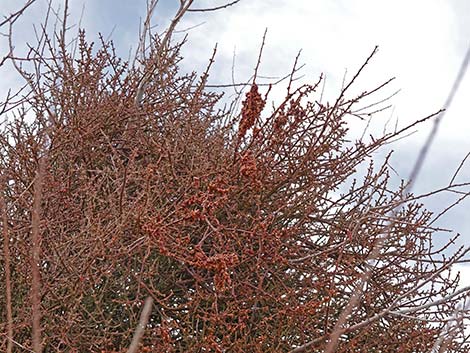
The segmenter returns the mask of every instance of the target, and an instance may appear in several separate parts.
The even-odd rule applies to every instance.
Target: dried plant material
[[[261,113],[264,107],[265,103],[261,95],[258,91],[258,86],[254,83],[253,83],[250,90],[246,95],[246,99],[243,103],[241,114],[241,118],[240,125],[238,131],[239,140],[246,136],[247,131],[255,125],[259,121]]]

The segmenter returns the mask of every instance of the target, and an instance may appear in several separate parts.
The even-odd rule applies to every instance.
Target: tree
[[[88,43],[83,29],[77,39],[77,55],[66,44],[66,15],[62,31],[54,33],[59,43],[56,47],[45,28],[26,62],[35,68],[27,72],[12,47],[7,59],[25,80],[29,91],[5,98],[1,113],[7,117],[1,135],[3,253],[1,291],[7,294],[1,302],[2,349],[12,351],[13,345],[38,351],[125,351],[131,342],[145,299],[150,297],[144,317],[145,334],[136,341],[142,351],[193,352],[427,352],[434,348],[449,352],[466,352],[469,348],[462,321],[455,320],[461,299],[467,296],[470,288],[457,289],[458,279],[449,275],[450,266],[463,258],[469,249],[459,249],[453,256],[438,258],[447,248],[433,249],[431,235],[439,230],[430,225],[431,214],[419,203],[422,197],[407,192],[407,180],[395,190],[390,190],[388,157],[376,168],[370,155],[421,122],[435,117],[439,112],[401,129],[370,140],[348,141],[347,116],[353,115],[363,100],[378,95],[390,80],[357,96],[348,97],[349,90],[376,50],[331,104],[316,100],[320,83],[295,86],[296,65],[292,70],[285,98],[272,111],[265,107],[270,88],[261,85],[255,72],[240,108],[218,109],[221,96],[206,87],[214,55],[203,75],[181,73],[179,69],[181,43],[171,42],[171,35],[180,18],[192,8],[193,0],[180,1],[180,9],[164,35],[151,34],[150,18],[157,1],[151,3],[134,65],[115,56],[113,42]],[[365,176],[357,171],[368,164]]]

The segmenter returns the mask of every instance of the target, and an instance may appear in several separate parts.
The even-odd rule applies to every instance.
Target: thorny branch
[[[28,7],[29,7],[37,1],[35,0],[28,0],[21,9],[20,9],[13,13],[8,16],[7,17],[6,15],[4,20],[0,22],[0,27],[8,23],[12,24],[15,22],[24,14]]]
[[[193,9],[189,8],[188,11],[189,12],[209,12],[216,11],[218,10],[227,8],[236,4],[240,2],[242,0],[236,0],[229,3],[222,5],[210,8],[205,8]]]
[[[193,11],[212,11],[238,3],[233,2],[214,8],[192,9],[192,2],[183,0],[167,31],[159,36],[152,35],[151,19],[158,1],[149,1],[134,62],[139,62],[140,69],[119,60],[111,43],[102,40],[98,48],[87,41],[83,30],[77,39],[77,53],[70,53],[65,43],[66,17],[54,46],[45,28],[37,35],[38,43],[24,59],[14,55],[10,25],[10,58],[26,85],[21,93],[9,94],[0,111],[11,115],[0,135],[0,165],[5,184],[2,219],[4,242],[2,258],[5,279],[0,286],[6,297],[1,349],[12,350],[13,344],[34,352],[101,349],[108,351],[163,351],[304,352],[310,349],[335,349],[334,335],[346,337],[340,344],[343,351],[404,350],[428,351],[441,333],[450,352],[466,352],[465,339],[448,322],[462,329],[460,299],[468,294],[468,287],[457,290],[458,281],[449,274],[452,265],[461,261],[469,249],[461,248],[447,259],[454,237],[437,249],[432,246],[432,234],[443,230],[431,226],[433,216],[417,203],[427,195],[408,195],[406,182],[394,190],[389,186],[389,159],[375,167],[370,156],[434,115],[380,136],[350,142],[345,117],[371,115],[382,110],[392,96],[358,108],[362,99],[377,95],[391,80],[357,96],[347,97],[349,89],[377,49],[331,104],[323,102],[322,76],[316,84],[294,87],[299,66],[297,58],[290,74],[286,97],[267,114],[267,93],[252,85],[260,69],[264,37],[253,77],[244,85],[251,88],[242,103],[242,116],[216,108],[221,96],[209,90],[208,78],[215,51],[202,75],[179,73],[180,44],[173,44],[171,36],[184,14]],[[447,191],[467,195],[461,188],[469,183],[454,183],[465,159],[447,187],[427,194]],[[32,305],[24,305],[24,296],[31,292]],[[364,165],[366,170],[359,180],[353,180]],[[38,148],[46,140],[48,148]],[[130,126],[134,133],[124,134]]]

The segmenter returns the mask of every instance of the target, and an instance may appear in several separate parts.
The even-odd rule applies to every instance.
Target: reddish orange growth
[[[253,83],[250,90],[246,95],[245,101],[244,99],[241,113],[242,117],[240,123],[238,135],[240,140],[245,136],[247,131],[256,124],[265,105],[265,101],[263,99],[261,95],[258,91],[258,87],[256,83]]]

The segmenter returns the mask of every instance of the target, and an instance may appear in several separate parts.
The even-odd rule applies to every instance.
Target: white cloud
[[[457,264],[452,266],[452,272],[455,274],[459,273],[460,275],[460,281],[461,279],[460,286],[462,287],[466,286],[470,286],[470,265],[466,264]]]

